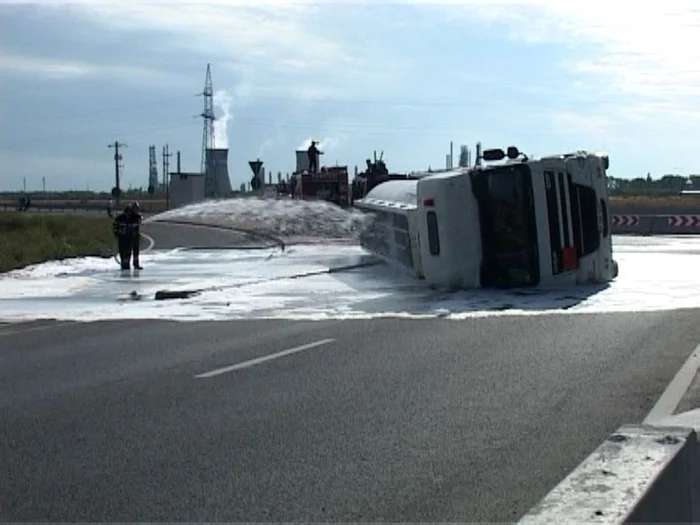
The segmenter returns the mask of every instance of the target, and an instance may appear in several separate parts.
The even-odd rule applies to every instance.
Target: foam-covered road
[[[154,321],[5,325],[0,331],[0,521],[366,521],[513,521],[525,512],[621,423],[640,422],[699,340],[698,311],[670,311],[654,313],[495,317],[459,321],[386,319],[314,322],[267,321],[179,323]]]

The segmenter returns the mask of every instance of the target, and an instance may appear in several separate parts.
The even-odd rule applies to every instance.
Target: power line
[[[183,129],[191,126],[196,122],[193,117],[182,117],[177,119],[139,128],[125,123],[123,127],[96,130],[84,128],[77,132],[69,133],[57,130],[53,136],[47,136],[23,137],[16,141],[8,140],[2,140],[3,148],[20,148],[24,146],[33,146],[39,142],[50,141],[57,143],[57,138],[70,140],[88,136],[92,139],[101,140],[115,134],[134,141],[138,137],[147,133],[168,130]],[[441,124],[425,125],[401,125],[378,123],[343,122],[343,123],[321,126],[331,129],[335,132],[357,133],[363,135],[379,136],[389,133],[399,133],[404,134],[445,132],[446,126]],[[239,116],[235,120],[244,126],[288,130],[306,130],[319,127],[319,122],[312,119],[301,121],[280,122],[279,120]],[[536,137],[550,135],[549,131],[543,127],[541,131],[528,132],[529,136]],[[469,122],[464,127],[472,128],[479,123]],[[449,130],[461,127],[450,124]]]
[[[77,132],[71,133],[67,133],[60,129],[55,131],[56,135],[46,136],[24,137],[17,141],[7,140],[2,141],[3,147],[20,147],[25,144],[30,147],[38,142],[52,140],[55,144],[58,135],[58,139],[71,139],[86,136],[100,140],[116,133],[123,136],[134,137],[148,132],[181,128],[192,126],[196,122],[190,117],[183,117],[172,121],[165,121],[155,125],[141,128],[131,126],[125,123],[123,129],[119,128],[116,129],[112,126],[108,129],[97,130],[84,128]]]
[[[79,113],[71,113],[60,115],[42,115],[40,119],[42,123],[45,122],[67,120],[101,115],[116,112],[122,112],[131,109],[138,109],[146,107],[158,107],[172,104],[173,102],[183,100],[186,98],[193,98],[198,95],[181,95],[165,98],[160,98],[156,101],[144,102],[140,102],[118,106],[107,107]]]
[[[480,100],[462,101],[414,101],[408,100],[402,101],[393,99],[354,99],[332,98],[310,98],[280,97],[261,95],[257,95],[240,97],[239,96],[238,100],[278,102],[287,102],[297,104],[302,103],[317,104],[322,103],[344,105],[378,105],[384,107],[478,107],[486,105],[494,105],[501,106],[507,102],[501,101],[484,102]]]
[[[38,142],[50,140],[55,143],[57,139],[69,139],[87,136],[97,139],[106,138],[110,135],[118,134],[128,139],[150,132],[183,128],[188,127],[196,122],[193,117],[181,117],[170,120],[166,120],[142,127],[135,127],[131,124],[126,122],[121,126],[109,125],[108,129],[96,129],[82,128],[78,131],[72,132],[57,127],[51,136],[19,137],[16,134],[8,140],[3,137],[3,147],[21,147],[25,142],[27,146],[33,145]],[[327,126],[338,132],[352,132],[356,131],[364,135],[380,135],[393,132],[410,134],[414,132],[420,133],[445,132],[445,125],[436,124],[430,125],[400,125],[377,122],[344,122],[335,125]],[[318,127],[319,122],[313,119],[300,121],[296,119],[281,123],[279,119],[271,119],[241,116],[236,116],[236,121],[246,126],[263,127],[290,130],[306,130],[312,127]],[[547,129],[528,134],[533,137],[544,136]],[[475,122],[469,122],[470,127],[479,124]],[[449,125],[451,130],[460,126]],[[502,114],[494,114],[495,119]],[[13,141],[13,137],[20,140]],[[210,137],[208,129],[207,137]]]
[[[368,99],[321,98],[301,99],[293,97],[280,97],[261,95],[235,97],[237,101],[245,101],[249,103],[261,101],[296,104],[307,102],[311,104],[328,104],[357,106],[358,105],[377,105],[385,107],[466,107],[501,106],[507,103],[503,101],[487,101],[481,100],[459,101],[416,101],[406,100]],[[165,98],[160,98],[156,101],[140,102],[96,109],[84,112],[63,114],[64,115],[42,115],[40,119],[42,123],[95,116],[116,112],[121,112],[131,109],[137,109],[147,107],[158,107],[168,105],[174,102],[204,95],[204,93],[182,95]],[[208,91],[206,95],[211,96]]]
[[[100,130],[84,128],[77,132],[67,133],[63,130],[56,130],[59,139],[68,139],[80,137],[84,135],[99,139],[116,133],[127,138],[136,137],[145,133],[156,131],[177,129],[188,127],[196,122],[193,117],[183,117],[139,128],[126,123],[116,129],[112,126],[108,129]],[[365,134],[380,134],[393,132],[404,133],[418,132],[422,133],[440,132],[445,130],[445,125],[436,123],[419,125],[400,125],[384,123],[344,122],[327,126],[340,133],[344,131],[351,132],[356,131]],[[301,121],[297,120],[282,122],[276,119],[270,119],[241,116],[237,116],[236,121],[246,126],[263,127],[290,130],[306,130],[312,127],[317,127],[319,123],[315,120]],[[3,147],[17,147],[23,144],[33,145],[37,142],[49,140],[56,141],[56,136],[21,137],[18,141],[8,140],[3,140]],[[543,127],[542,131],[532,132],[528,135],[535,136],[544,136],[546,131]],[[450,128],[457,128],[460,126],[449,125]],[[470,122],[470,127],[478,123]],[[504,119],[509,117],[503,115]]]

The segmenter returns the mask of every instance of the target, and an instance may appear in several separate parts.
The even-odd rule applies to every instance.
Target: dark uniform
[[[319,152],[316,146],[316,142],[312,141],[310,146],[307,151],[309,163],[309,173],[316,173],[318,170],[318,156]]]
[[[133,265],[135,269],[142,269],[139,263],[140,237],[140,228],[142,221],[138,203],[131,203],[125,207],[125,210],[116,217],[113,222],[113,232],[117,240],[121,264],[122,269],[126,270],[130,269],[130,261],[133,256]]]

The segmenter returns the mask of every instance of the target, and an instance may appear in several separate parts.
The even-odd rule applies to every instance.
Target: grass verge
[[[611,207],[618,206],[631,206],[642,209],[648,209],[653,210],[657,208],[682,209],[697,208],[700,212],[700,196],[610,196],[610,203]]]
[[[92,256],[110,256],[115,252],[110,219],[105,216],[99,216],[63,214],[59,215],[21,213],[16,212],[0,212],[0,273],[34,264],[73,257]]]

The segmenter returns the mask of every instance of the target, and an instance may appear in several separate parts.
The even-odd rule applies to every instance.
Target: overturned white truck
[[[538,286],[543,287],[609,282],[618,275],[618,267],[613,258],[606,174],[609,164],[609,157],[583,151],[534,159],[529,159],[512,146],[505,152],[500,149],[485,150],[481,159],[498,163],[425,174],[415,180],[396,180],[384,182],[370,191],[365,198],[355,202],[355,206],[374,214],[374,219],[361,236],[361,245],[386,261],[433,285],[452,288],[474,288]]]

